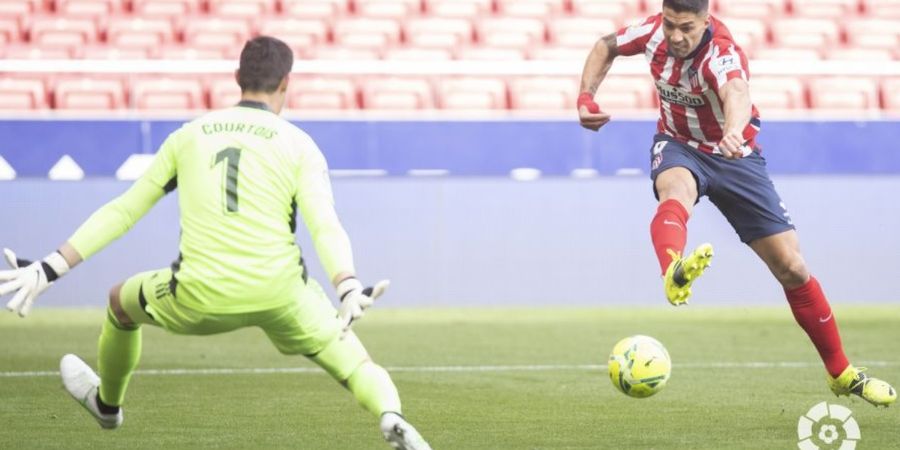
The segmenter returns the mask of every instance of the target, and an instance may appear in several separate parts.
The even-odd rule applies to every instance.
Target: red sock
[[[686,225],[689,215],[687,211],[681,203],[673,199],[664,201],[660,204],[650,226],[651,236],[654,248],[660,265],[663,276],[672,260],[667,250],[672,250],[680,254],[683,252],[686,243],[687,231]]]
[[[799,287],[785,290],[786,296],[795,318],[798,323],[806,332],[818,351],[831,377],[838,377],[850,363],[844,354],[836,322],[828,302],[818,281],[811,275],[807,283]]]

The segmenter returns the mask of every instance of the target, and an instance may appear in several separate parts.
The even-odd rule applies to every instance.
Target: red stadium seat
[[[44,6],[42,0],[0,0],[0,18],[18,18],[44,11]]]
[[[509,83],[510,99],[510,108],[518,110],[543,110],[550,111],[574,109],[578,92],[578,80],[574,77],[524,77],[512,79]]]
[[[70,48],[97,41],[98,33],[94,21],[89,18],[69,18],[62,16],[36,16],[28,19],[29,40],[34,44],[47,47],[59,47]]]
[[[138,79],[133,82],[131,88],[131,101],[133,108],[140,110],[198,110],[207,108],[204,98],[202,86],[199,80],[193,79],[167,78],[156,78]]]
[[[750,79],[750,86],[751,100],[760,110],[763,115],[773,110],[777,111],[802,109],[806,108],[805,86],[801,79],[794,77],[764,76],[755,76]]]
[[[43,47],[22,43],[14,43],[0,47],[0,53],[7,59],[70,59],[72,51],[68,48],[62,47]]]
[[[187,46],[183,46],[178,44],[173,44],[169,45],[164,45],[156,49],[151,51],[151,57],[157,59],[186,60],[208,60],[221,59],[225,58],[225,50],[217,48],[195,48]]]
[[[857,61],[868,61],[872,62],[881,61],[891,61],[895,58],[891,50],[880,48],[865,48],[843,47],[829,48],[825,53],[825,58],[832,60]]]
[[[869,16],[875,18],[879,18],[900,19],[900,3],[895,0],[864,0],[864,9]]]
[[[355,11],[357,16],[371,18],[398,20],[421,13],[421,6],[418,0],[413,1],[393,0],[379,0],[375,1],[371,0],[366,1],[356,0],[356,7]]]
[[[14,18],[0,16],[0,34],[5,43],[21,41],[22,37],[21,31],[18,20]]]
[[[883,109],[896,113],[900,113],[900,78],[890,78],[882,81],[881,86],[881,90],[883,102]]]
[[[101,111],[120,109],[125,107],[125,92],[122,81],[118,79],[84,77],[86,78],[67,78],[55,81],[53,88],[54,105],[56,109],[96,110]]]
[[[532,49],[529,51],[528,58],[534,60],[552,60],[575,61],[583,62],[586,58],[590,47],[586,47],[582,46],[574,47],[545,46]]]
[[[467,41],[463,41],[459,35],[453,33],[441,32],[423,32],[413,35],[407,35],[406,44],[412,47],[421,48],[432,48],[453,50],[470,43]]]
[[[858,0],[792,0],[793,14],[798,17],[809,18],[824,18],[835,19],[844,18],[855,15],[859,12],[859,5]]]
[[[456,51],[455,58],[459,60],[492,61],[508,61],[523,60],[527,57],[524,49],[504,48],[498,48],[481,46],[475,47],[461,47]]]
[[[719,16],[741,18],[770,20],[787,13],[787,2],[784,0],[721,0],[715,2],[714,15]]]
[[[266,14],[274,13],[276,10],[276,0],[209,0],[209,13],[214,16],[223,17],[253,17]]]
[[[498,14],[510,17],[528,17],[542,19],[553,16],[562,14],[566,9],[566,2],[563,0],[496,0]]]
[[[246,19],[234,18],[210,18],[193,16],[186,21],[183,32],[184,44],[196,48],[211,48],[226,51],[240,50],[250,36],[250,28]]]
[[[347,47],[379,50],[400,42],[401,30],[399,23],[394,20],[386,19],[350,18],[337,20],[333,23],[333,37],[335,44]]]
[[[292,109],[307,110],[333,110],[356,109],[358,105],[358,99],[356,87],[351,79],[330,77],[295,77],[291,79],[288,89],[287,106]]]
[[[386,49],[382,54],[382,59],[389,60],[416,61],[443,61],[453,59],[453,55],[451,51],[447,49],[433,48],[399,47]]]
[[[258,32],[263,35],[273,36],[283,40],[297,52],[305,54],[310,48],[327,43],[329,30],[327,22],[314,19],[299,19],[290,17],[268,16],[260,19],[257,25]]]
[[[483,19],[476,24],[476,40],[484,45],[499,48],[508,48],[525,49],[542,44],[545,40],[545,25],[541,20],[529,18],[509,18],[499,17]]]
[[[586,58],[586,54],[601,36],[618,31],[616,22],[610,19],[570,17],[566,16],[547,20],[547,29],[549,38],[549,42],[559,46],[580,47],[584,48]]]
[[[606,111],[645,109],[653,108],[656,100],[656,91],[650,78],[646,76],[621,76],[609,75],[601,84],[595,97],[600,108]],[[574,100],[570,107],[574,107]],[[579,86],[575,86],[576,91]]]
[[[780,46],[800,48],[820,49],[836,45],[840,42],[840,29],[835,21],[827,19],[777,19],[772,22],[773,41]]]
[[[852,111],[871,110],[879,108],[878,91],[875,81],[868,78],[836,77],[822,77],[809,80],[810,104],[812,108]]]
[[[434,102],[432,88],[427,80],[419,78],[377,78],[363,80],[361,88],[362,96],[362,105],[363,109],[390,110],[413,110],[430,109],[434,107]]]
[[[177,17],[185,17],[201,11],[201,6],[202,0],[132,0],[133,14],[143,17],[156,17],[160,16]]]
[[[54,10],[57,15],[68,17],[105,17],[113,13],[116,13],[124,9],[121,0],[53,0]]]
[[[311,59],[334,60],[350,60],[355,61],[380,59],[380,51],[367,48],[350,48],[343,46],[318,46],[311,49],[308,54]]]
[[[768,38],[768,27],[765,20],[752,18],[721,18],[730,31],[736,43],[747,53],[751,53],[754,49],[762,47],[766,45]]]
[[[308,18],[329,19],[347,13],[349,10],[348,0],[281,0],[282,13],[287,17],[300,18]]]
[[[156,48],[163,44],[175,41],[175,34],[171,21],[167,18],[158,17],[154,18],[148,18],[128,16],[118,16],[108,20],[106,24],[106,41],[109,45],[121,48],[130,48],[151,49]]]
[[[412,11],[417,13],[422,10],[422,0],[354,0],[353,2],[355,6],[357,14],[358,12],[359,14],[360,8],[364,8],[368,5],[377,4],[391,4],[400,3],[408,6]]]
[[[821,52],[815,49],[807,48],[794,48],[772,47],[755,49],[752,54],[754,59],[778,61],[802,61],[819,60],[823,58]]]
[[[854,19],[842,21],[845,31],[847,37],[848,45],[863,48],[870,48],[892,50],[900,47],[900,18],[894,19],[867,18],[865,19]]]
[[[233,106],[239,102],[241,95],[241,91],[233,76],[214,77],[208,81],[208,90],[211,109],[218,109]]]
[[[485,78],[464,77],[460,78],[445,78],[436,82],[438,106],[442,109],[463,110],[501,110],[507,108],[507,86],[503,79],[495,78]]]
[[[489,15],[492,11],[492,0],[425,0],[425,10],[431,17],[456,18],[473,19]]]
[[[607,1],[585,0],[572,0],[572,5],[573,15],[577,17],[589,17],[610,19],[616,21],[621,21],[621,18],[635,16],[641,14],[640,2],[636,2],[629,0],[615,0]]]
[[[0,110],[24,110],[47,109],[47,94],[42,80],[34,79],[0,78]]]
[[[150,55],[150,48],[126,47],[122,47],[107,45],[95,45],[80,46],[72,50],[72,57],[83,59],[106,59],[111,60],[130,59],[134,60],[147,59]]]
[[[432,17],[425,17],[421,18],[414,18],[406,20],[403,27],[406,38],[408,44],[417,47],[452,49],[471,43],[474,35],[474,29],[470,21],[464,19]]]

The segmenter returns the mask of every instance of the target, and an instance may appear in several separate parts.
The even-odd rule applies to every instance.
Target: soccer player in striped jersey
[[[611,116],[601,110],[593,97],[616,57],[643,54],[648,62],[660,101],[660,116],[651,149],[651,177],[659,205],[650,227],[652,242],[659,261],[666,296],[673,305],[686,304],[691,294],[691,286],[710,264],[714,251],[710,244],[702,244],[687,256],[683,255],[687,234],[687,222],[694,204],[704,195],[721,211],[740,237],[765,263],[782,286],[796,321],[806,331],[824,362],[832,392],[841,395],[855,394],[877,406],[887,406],[896,400],[896,392],[887,382],[872,377],[850,364],[843,350],[835,318],[819,283],[809,272],[799,249],[798,238],[789,214],[774,188],[755,140],[761,125],[758,112],[750,99],[748,60],[724,24],[708,14],[708,0],[662,0],[662,12],[597,40],[585,63],[577,105],[582,126],[595,131],[609,122]]]
[[[350,327],[388,286],[386,280],[366,289],[356,278],[351,243],[335,212],[326,161],[314,141],[301,130],[278,115],[283,107],[293,61],[292,51],[284,42],[264,35],[245,43],[235,77],[243,93],[238,105],[208,113],[182,126],[166,138],[147,171],[125,193],[96,211],[57,251],[37,263],[17,259],[9,249],[4,252],[13,270],[0,272],[0,295],[17,291],[7,307],[25,317],[34,299],[55,280],[126,232],[164,195],[177,189],[181,216],[180,255],[171,267],[138,274],[111,289],[108,313],[99,339],[98,375],[76,355],[65,355],[59,367],[65,388],[106,429],[122,425],[125,392],[141,353],[141,325],[158,326],[175,333],[202,335],[226,332],[249,326],[260,327],[282,354],[307,356],[348,389],[364,408],[379,418],[382,436],[397,449],[431,449],[418,433],[401,415],[400,397],[387,371],[373,361]],[[316,280],[309,278],[294,235],[298,210],[303,217],[324,268],[342,303],[336,310]]]

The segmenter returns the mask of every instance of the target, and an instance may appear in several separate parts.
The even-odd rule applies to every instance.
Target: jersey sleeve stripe
[[[629,56],[641,53],[645,50],[646,46],[657,26],[657,21],[652,17],[645,20],[641,25],[630,26],[620,29],[616,35],[616,41],[619,53],[624,56]]]

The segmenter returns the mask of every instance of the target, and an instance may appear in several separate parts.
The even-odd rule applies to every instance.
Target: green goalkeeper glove
[[[5,248],[3,252],[7,262],[13,270],[0,271],[0,296],[16,291],[16,293],[6,306],[11,311],[18,313],[20,317],[25,317],[30,311],[34,300],[56,280],[70,269],[69,265],[61,254],[57,252],[50,254],[41,261],[33,262],[22,259],[18,259],[13,251]]]
[[[342,281],[338,284],[336,289],[341,302],[338,312],[338,317],[342,326],[342,330],[341,339],[345,336],[350,329],[353,322],[361,318],[364,314],[366,309],[370,307],[374,302],[374,300],[381,296],[390,284],[389,280],[381,280],[372,287],[363,288],[362,284],[353,276]]]

